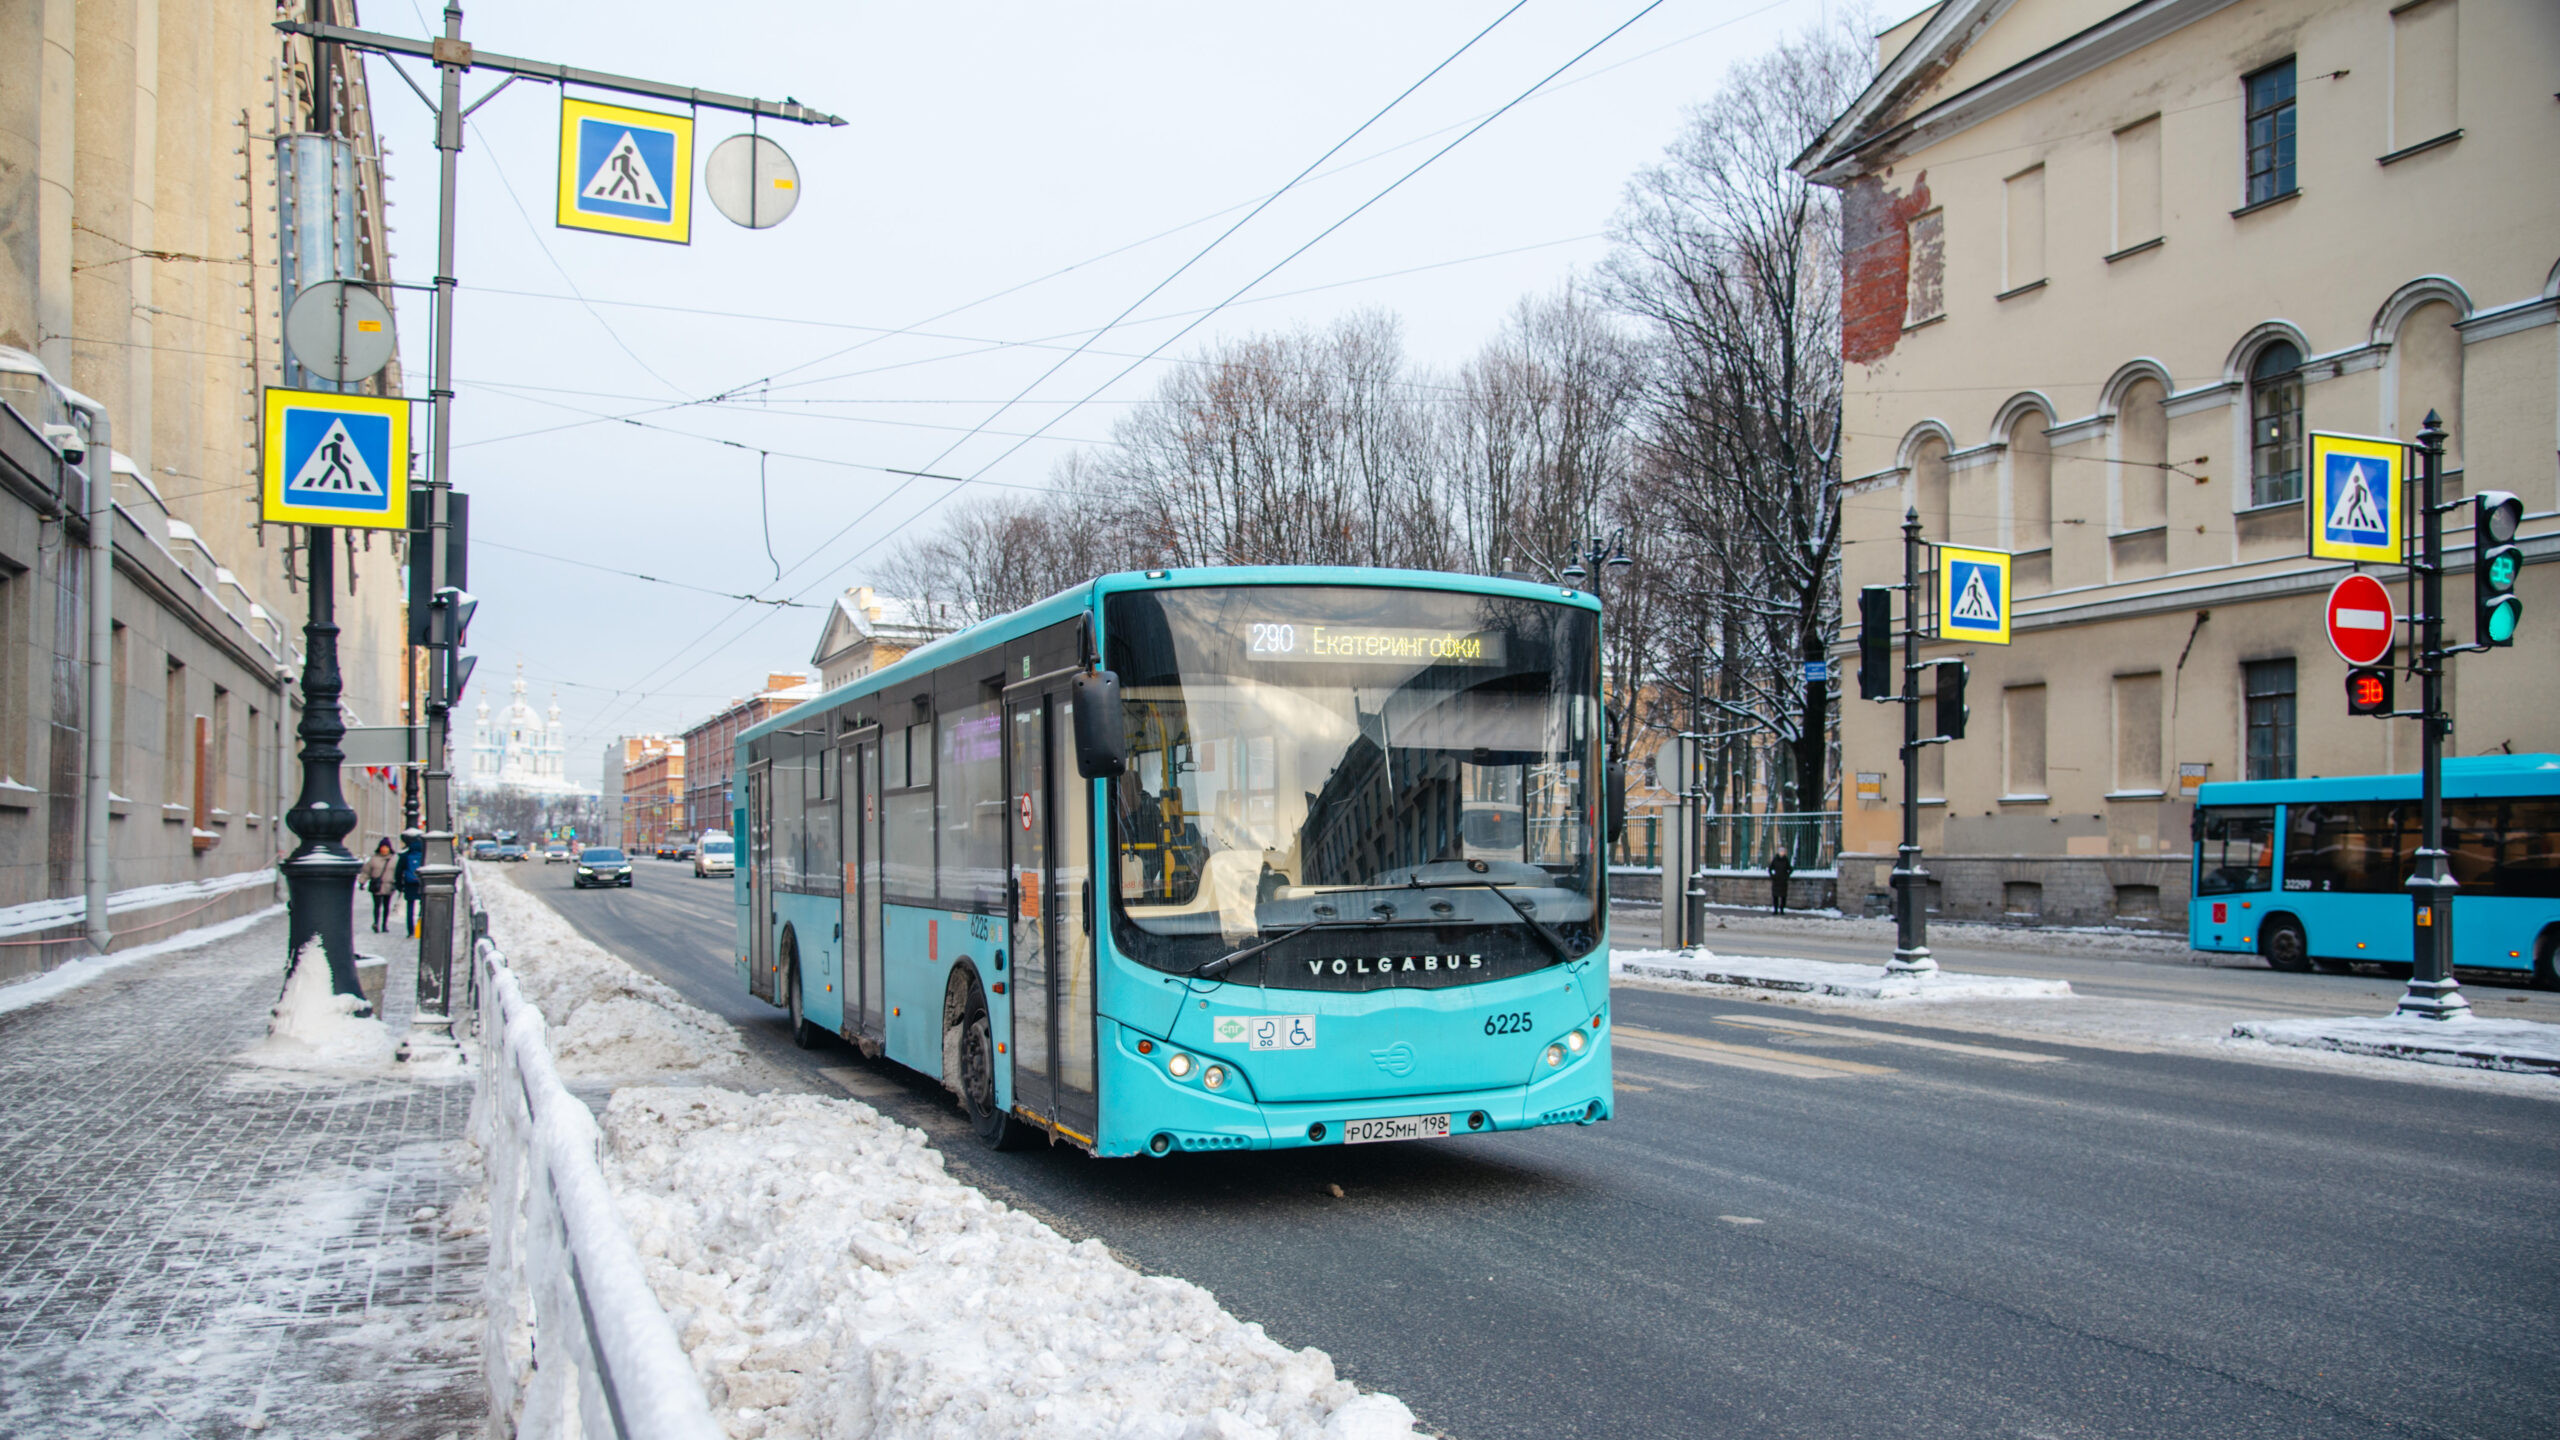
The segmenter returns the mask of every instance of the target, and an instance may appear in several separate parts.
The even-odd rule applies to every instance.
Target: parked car
[[[707,831],[701,838],[697,852],[693,858],[694,875],[698,878],[734,874],[734,840],[724,832]]]
[[[573,858],[568,848],[564,845],[553,845],[546,850],[544,856],[546,864],[555,863],[566,863]]]
[[[632,887],[632,867],[628,856],[616,847],[588,847],[578,858],[573,881],[573,888],[589,888],[599,886]]]
[[[501,847],[494,841],[483,840],[474,842],[470,848],[471,859],[479,860],[496,860]]]

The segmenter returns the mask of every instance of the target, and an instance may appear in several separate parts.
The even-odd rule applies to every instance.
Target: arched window
[[[2303,445],[2303,407],[2300,352],[2290,343],[2280,341],[2263,348],[2252,365],[2250,375],[2252,477],[2251,504],[2264,505],[2299,499],[2302,493]]]

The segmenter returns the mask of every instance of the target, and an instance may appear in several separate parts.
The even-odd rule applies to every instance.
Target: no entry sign
[[[2368,666],[2382,662],[2392,651],[2397,621],[2386,586],[2370,575],[2358,573],[2343,577],[2332,589],[2326,607],[2326,632],[2333,649],[2351,666]]]

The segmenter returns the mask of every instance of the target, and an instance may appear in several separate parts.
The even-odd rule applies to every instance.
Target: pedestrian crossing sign
[[[408,527],[409,402],[403,398],[268,388],[264,392],[261,519],[266,522],[402,530]]]
[[[2011,557],[2008,553],[1939,545],[1939,639],[1966,640],[2005,645],[2010,643],[2011,615]]]
[[[2397,565],[2402,559],[2401,482],[2405,474],[2407,447],[2401,441],[2313,432],[2309,436],[2309,493],[2307,500],[2311,557]]]
[[[557,224],[561,226],[684,244],[690,243],[692,118],[564,97],[561,112]]]

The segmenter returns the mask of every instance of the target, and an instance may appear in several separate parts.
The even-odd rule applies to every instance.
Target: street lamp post
[[[316,525],[308,529],[306,578],[309,599],[303,679],[304,710],[296,731],[301,738],[302,783],[298,798],[284,819],[301,843],[282,865],[290,895],[288,973],[316,938],[326,956],[333,993],[363,997],[354,962],[352,931],[353,890],[363,865],[342,843],[359,821],[344,797],[340,776],[345,728],[340,702],[343,685],[338,659],[338,627],[334,619],[334,529]]]

